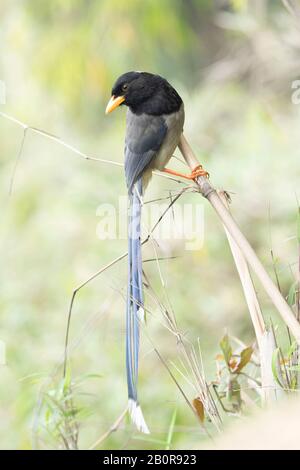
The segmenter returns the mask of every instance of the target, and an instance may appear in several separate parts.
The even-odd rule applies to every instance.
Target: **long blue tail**
[[[128,235],[128,286],[127,301],[126,324],[126,364],[129,407],[129,412],[132,420],[140,431],[146,433],[150,433],[144,419],[141,409],[138,402],[137,391],[139,345],[140,327],[139,323],[144,314],[143,305],[142,265],[141,246],[141,207],[142,185],[141,177],[136,183],[130,195],[129,208]]]

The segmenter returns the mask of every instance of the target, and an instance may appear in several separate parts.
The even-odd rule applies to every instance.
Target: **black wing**
[[[155,156],[160,148],[166,135],[168,129],[164,119],[160,116],[153,116],[145,114],[137,115],[128,110],[126,122],[125,155],[125,173],[128,190],[130,193],[135,183],[139,178]]]

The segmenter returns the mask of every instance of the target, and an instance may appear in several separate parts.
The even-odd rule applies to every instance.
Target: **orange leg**
[[[194,180],[200,176],[209,177],[209,173],[203,169],[202,165],[199,164],[193,169],[190,175],[186,175],[176,171],[166,168],[162,169],[164,170],[162,171],[172,175],[177,176],[190,180]]]

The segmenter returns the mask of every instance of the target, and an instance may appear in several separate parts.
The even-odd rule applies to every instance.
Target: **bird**
[[[106,115],[120,106],[127,106],[125,144],[125,160],[124,164],[129,203],[128,228],[128,270],[126,324],[126,362],[128,397],[128,408],[132,421],[140,432],[149,433],[138,399],[137,389],[138,377],[138,365],[140,330],[140,323],[144,316],[144,309],[141,240],[141,215],[142,199],[147,186],[151,178],[153,170],[157,170],[192,180],[200,176],[208,176],[207,172],[199,165],[188,175],[184,175],[166,167],[179,143],[183,128],[185,117],[183,100],[173,86],[164,78],[159,75],[146,72],[131,71],[123,74],[117,79],[112,88],[111,97],[106,108]]]

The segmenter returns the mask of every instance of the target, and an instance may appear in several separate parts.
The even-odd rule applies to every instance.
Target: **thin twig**
[[[68,347],[71,319],[73,307],[76,296],[81,289],[105,271],[114,265],[118,262],[127,257],[129,251],[127,251],[100,269],[83,282],[78,285],[73,291],[68,311],[67,323],[65,339],[64,356],[63,375],[65,378],[67,365],[68,355]],[[149,233],[146,238],[142,241],[142,245],[146,244],[151,238],[152,234],[166,214],[175,203],[186,190],[188,188],[183,188],[176,196],[171,202],[168,206],[163,212],[158,219],[151,229]]]
[[[124,167],[124,163],[101,158],[95,157],[87,154],[78,149],[57,136],[41,129],[31,126],[5,113],[0,112],[0,116],[20,126],[23,130],[23,136],[20,148],[15,163],[11,179],[9,193],[11,194],[12,190],[17,167],[23,152],[26,136],[27,138],[28,131],[32,131],[32,132],[45,137],[57,143],[71,151],[73,153],[85,160],[91,161],[95,161],[100,163],[112,165],[120,167]],[[181,184],[187,185],[181,180],[168,175],[162,172],[152,172],[157,176],[163,177]]]
[[[73,306],[75,298],[78,292],[86,285],[102,273],[108,269],[127,256],[128,252],[126,252],[121,255],[103,267],[75,288],[73,291],[68,312],[66,332],[65,341],[64,356],[63,375],[65,378],[67,364],[68,348],[70,325],[72,313]]]
[[[93,450],[97,447],[114,432],[117,431],[124,419],[126,415],[128,408],[127,406],[117,419],[106,432],[97,439],[96,442],[89,447],[89,450]]]

